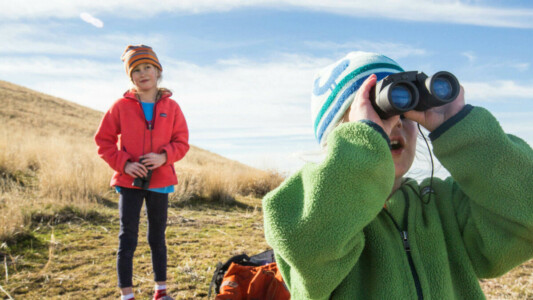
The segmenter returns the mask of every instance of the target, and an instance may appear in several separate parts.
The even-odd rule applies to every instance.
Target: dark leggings
[[[148,221],[148,228],[147,237],[151,250],[152,263],[154,274],[154,282],[166,281],[167,253],[165,238],[165,234],[168,206],[168,194],[164,193],[159,193],[146,190],[133,189],[121,187],[120,191],[119,206],[120,222],[119,245],[117,256],[117,262],[118,284],[120,288],[132,287],[133,257],[137,245],[140,214],[144,198],[146,201],[146,210]]]

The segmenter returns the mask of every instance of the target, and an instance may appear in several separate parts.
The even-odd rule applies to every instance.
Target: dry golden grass
[[[28,225],[33,213],[42,213],[48,211],[52,214],[65,205],[74,205],[84,211],[88,211],[96,207],[97,203],[113,197],[113,190],[108,186],[112,171],[97,155],[93,137],[103,113],[92,110],[67,101],[33,91],[5,82],[0,81],[0,122],[8,125],[0,127],[0,183],[2,187],[0,202],[1,222],[0,239],[6,238]],[[180,183],[171,198],[172,202],[187,202],[199,199],[229,203],[235,200],[236,195],[248,195],[261,196],[280,183],[283,179],[281,175],[252,168],[191,145],[191,149],[184,159],[176,164]]]
[[[92,137],[103,113],[5,82],[0,81],[0,158],[0,264],[0,295],[20,299],[117,299],[115,263],[118,228],[116,195],[108,184],[112,171],[97,155]],[[255,169],[193,146],[186,157],[175,165],[180,180],[172,196],[167,235],[169,255],[169,287],[176,299],[193,299],[206,298],[209,281],[217,261],[224,261],[233,255],[242,253],[255,254],[268,248],[263,236],[260,197],[278,185],[284,179],[280,174]],[[482,286],[489,299],[533,299],[533,259],[500,278],[482,281]],[[135,260],[136,295],[146,298],[150,296],[152,286],[148,247],[141,237]],[[143,222],[140,232],[147,231]]]
[[[49,209],[51,213],[62,206],[72,204],[82,209],[92,208],[97,199],[105,197],[110,191],[109,186],[110,170],[103,161],[94,154],[94,147],[86,141],[74,141],[74,139],[56,134],[45,136],[38,135],[30,131],[1,127],[0,132],[0,148],[6,150],[0,152],[0,169],[2,173],[3,190],[0,209],[2,216],[0,223],[0,238],[9,236],[29,224],[32,213]]]

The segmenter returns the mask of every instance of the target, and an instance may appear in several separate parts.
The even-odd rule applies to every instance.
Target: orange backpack
[[[215,286],[215,290],[217,294],[215,300],[289,300],[290,296],[289,292],[284,283],[280,272],[277,267],[272,250],[270,250],[248,258],[245,254],[233,257],[223,265],[219,263],[215,272],[209,292],[209,298],[212,286]]]

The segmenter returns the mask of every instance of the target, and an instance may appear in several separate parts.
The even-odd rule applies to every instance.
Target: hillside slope
[[[98,157],[93,137],[104,113],[77,104],[4,81],[0,81],[0,149],[0,186],[3,190],[0,211],[4,217],[0,219],[0,240],[7,238],[28,225],[32,214],[41,212],[44,207],[52,213],[66,205],[73,205],[79,208],[88,209],[96,203],[116,198],[108,184],[112,171],[103,160]],[[261,196],[279,184],[282,179],[281,175],[256,169],[192,145],[185,158],[175,164],[179,182],[176,193],[171,194],[171,202],[185,202],[197,199],[228,202],[234,201],[238,195],[250,195]]]
[[[91,141],[102,117],[103,113],[77,104],[72,102],[42,93],[4,81],[0,81],[0,121],[3,126],[10,128],[19,128],[43,135],[55,133],[65,136],[70,136]],[[183,163],[189,163],[192,168],[195,164],[204,165],[229,166],[251,170],[252,168],[241,163],[226,158],[195,146],[192,146]]]

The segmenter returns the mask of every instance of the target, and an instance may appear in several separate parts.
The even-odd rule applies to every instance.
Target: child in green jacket
[[[422,112],[413,111],[384,120],[380,119],[369,100],[369,91],[383,76],[404,71],[396,62],[382,55],[360,52],[354,52],[319,73],[314,86],[312,101],[315,134],[320,144],[327,147],[327,157],[319,164],[309,163],[263,199],[266,239],[275,251],[278,264],[293,299],[485,299],[478,279],[500,276],[533,256],[533,151],[527,143],[512,135],[505,134],[495,118],[484,108],[465,105],[463,88],[454,102]],[[404,177],[414,159],[416,143],[416,122],[429,130],[434,153],[452,176],[444,180],[438,178],[426,179],[420,183]]]

